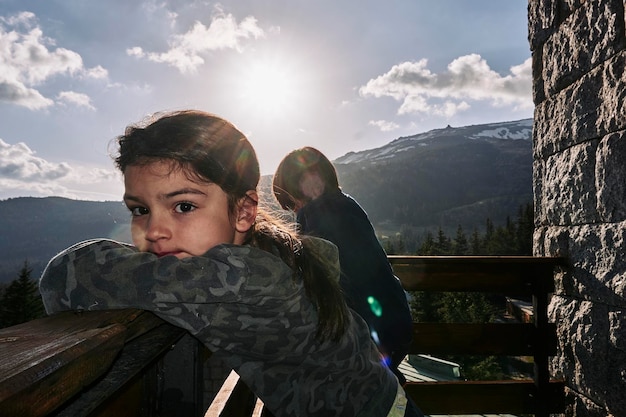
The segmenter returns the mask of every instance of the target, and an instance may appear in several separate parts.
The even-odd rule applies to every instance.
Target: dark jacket
[[[374,339],[383,353],[394,357],[396,362],[406,355],[412,336],[412,320],[406,294],[394,273],[385,253],[377,238],[373,227],[366,213],[354,199],[339,190],[326,193],[308,203],[298,211],[297,219],[303,233],[323,238],[332,242],[338,247],[341,270],[340,282],[345,294],[349,307],[356,311],[368,323]]]

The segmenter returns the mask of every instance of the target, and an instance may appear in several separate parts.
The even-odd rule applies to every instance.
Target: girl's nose
[[[166,220],[163,215],[159,215],[155,213],[150,213],[150,217],[147,223],[145,232],[147,240],[153,242],[165,238],[171,237],[171,230]]]

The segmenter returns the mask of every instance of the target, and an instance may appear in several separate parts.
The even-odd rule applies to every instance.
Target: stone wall
[[[528,0],[529,42],[533,57],[534,139],[534,168],[535,220],[534,255],[560,255],[569,258],[570,267],[557,274],[557,288],[550,305],[550,317],[558,326],[559,352],[550,365],[554,375],[566,379],[567,408],[565,416],[626,417],[626,52],[624,0]]]

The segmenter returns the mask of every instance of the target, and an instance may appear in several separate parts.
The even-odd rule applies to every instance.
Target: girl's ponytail
[[[294,270],[294,274],[301,275],[307,295],[316,307],[318,314],[318,323],[316,338],[322,342],[328,340],[336,342],[342,337],[350,319],[350,315],[339,282],[339,268],[329,262],[316,243],[316,239],[305,237],[301,240],[295,232],[291,232],[285,224],[263,211],[259,210],[256,223],[251,230],[247,243],[278,256]]]

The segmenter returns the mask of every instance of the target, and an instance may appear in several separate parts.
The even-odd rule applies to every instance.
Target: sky
[[[527,0],[225,0],[221,2],[186,0],[0,0],[0,198],[58,196],[81,200],[120,201],[123,191],[121,177],[112,164],[116,138],[126,127],[158,112],[194,108],[217,114],[232,122],[250,139],[259,157],[262,174],[272,174],[280,160],[291,150],[304,146],[315,146],[332,160],[351,152],[381,147],[397,138],[440,128],[533,118],[530,50],[527,38]]]

